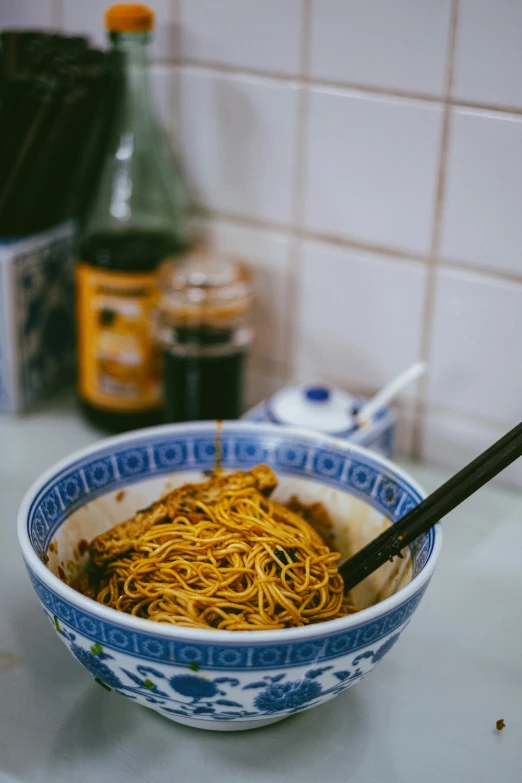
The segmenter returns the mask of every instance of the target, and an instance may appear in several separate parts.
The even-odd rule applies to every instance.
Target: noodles
[[[167,505],[165,518],[156,522],[135,541],[132,549],[102,566],[95,592],[96,600],[106,606],[154,621],[195,628],[216,628],[224,630],[267,630],[301,626],[344,616],[356,610],[344,597],[343,582],[336,565],[340,555],[330,550],[310,524],[281,504],[268,500],[256,486],[225,487],[211,504],[195,496],[190,504]]]

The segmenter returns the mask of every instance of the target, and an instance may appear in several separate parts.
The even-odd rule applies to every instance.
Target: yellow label
[[[82,399],[104,409],[117,411],[136,412],[158,407],[161,401],[161,368],[160,353],[153,340],[152,313],[157,300],[156,274],[139,274],[105,271],[80,263],[76,271],[78,336],[79,391]]]

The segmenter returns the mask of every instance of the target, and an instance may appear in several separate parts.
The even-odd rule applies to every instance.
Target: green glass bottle
[[[142,5],[117,5],[107,10],[105,18],[114,53],[120,64],[121,88],[99,183],[80,243],[77,271],[78,391],[83,412],[92,423],[106,431],[119,432],[159,422],[162,408],[162,377],[161,361],[153,336],[152,314],[157,298],[156,272],[164,258],[183,254],[189,243],[189,208],[183,181],[152,108],[147,61],[147,50],[153,22],[153,11]]]

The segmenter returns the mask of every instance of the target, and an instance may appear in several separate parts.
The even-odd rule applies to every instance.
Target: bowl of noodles
[[[100,686],[124,696],[179,723],[214,730],[254,729],[323,703],[362,680],[394,646],[420,602],[434,572],[442,537],[438,526],[345,595],[337,565],[402,516],[425,496],[422,490],[403,470],[376,454],[349,443],[306,430],[240,422],[167,425],[108,439],[74,454],[48,470],[27,492],[18,515],[19,541],[32,584],[55,633]]]

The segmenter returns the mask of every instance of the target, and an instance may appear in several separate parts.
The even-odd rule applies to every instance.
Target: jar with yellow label
[[[153,333],[153,312],[158,297],[157,270],[163,259],[182,256],[188,246],[188,205],[182,180],[154,114],[148,78],[147,49],[154,14],[145,5],[115,5],[107,11],[105,18],[115,57],[120,66],[121,87],[99,185],[80,245],[77,273],[78,393],[83,411],[91,422],[107,431],[118,432],[160,422],[162,407],[162,362]]]

